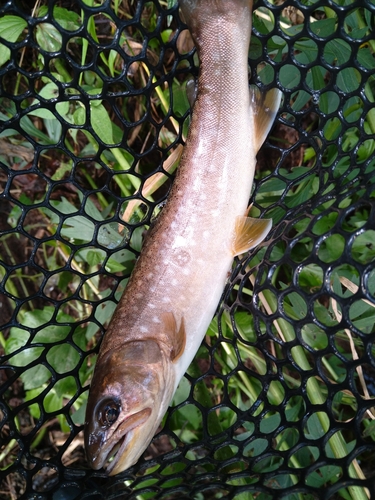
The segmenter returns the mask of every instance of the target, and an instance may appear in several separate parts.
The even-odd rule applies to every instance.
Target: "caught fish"
[[[272,221],[247,218],[247,208],[252,186],[257,152],[268,133],[280,104],[280,92],[274,89],[264,95],[248,85],[248,51],[251,30],[252,0],[180,0],[180,8],[195,42],[200,60],[200,72],[190,128],[180,165],[166,205],[147,237],[140,256],[102,342],[90,390],[86,413],[85,444],[88,461],[95,470],[104,467],[110,475],[115,475],[135,464],[152,439],[168,407],[179,382],[197,351],[218,305],[234,257],[259,244],[269,232]]]

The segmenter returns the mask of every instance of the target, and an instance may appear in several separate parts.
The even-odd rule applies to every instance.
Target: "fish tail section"
[[[250,88],[250,111],[253,123],[254,143],[255,151],[258,151],[265,140],[272,126],[281,102],[282,93],[279,89],[275,88],[263,93],[253,84]]]
[[[235,224],[235,237],[232,246],[232,252],[233,256],[239,255],[246,252],[261,243],[267,235],[272,227],[272,219],[256,219],[251,217],[241,216],[237,216]]]

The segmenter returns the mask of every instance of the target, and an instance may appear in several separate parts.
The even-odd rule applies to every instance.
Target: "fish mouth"
[[[129,452],[125,451],[137,430],[137,428],[146,422],[150,416],[152,412],[151,408],[146,408],[125,418],[124,421],[119,424],[115,432],[112,436],[109,443],[107,443],[108,449],[102,449],[103,457],[101,462],[103,464],[107,462],[108,464],[105,468],[107,473],[110,475],[114,475],[131,466],[138,458],[136,456],[132,463],[129,463],[134,455],[134,449]],[[115,438],[117,442],[112,447],[111,444]]]

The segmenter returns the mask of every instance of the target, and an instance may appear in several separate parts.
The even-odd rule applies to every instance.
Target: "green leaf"
[[[319,258],[324,262],[332,262],[338,259],[342,255],[344,248],[345,243],[341,235],[337,234],[332,234],[331,236],[323,241],[322,242],[319,248]]]
[[[307,426],[308,432],[305,431],[305,437],[308,439],[316,440],[324,436],[325,432],[322,426],[321,421],[319,418],[318,413],[314,413],[308,418],[307,422]],[[322,416],[327,415],[323,412],[319,412]]]
[[[247,457],[253,457],[260,456],[267,449],[268,445],[268,440],[263,438],[256,438],[247,445],[244,450],[244,455]]]
[[[255,331],[253,317],[246,312],[236,312],[235,317],[235,321],[236,327],[238,331],[242,338],[249,342],[253,342],[257,340],[257,337]]]
[[[115,253],[111,255],[111,256],[107,261],[105,267],[106,271],[114,273],[119,272],[130,273],[134,267],[136,259],[136,255],[132,252],[126,249],[122,249]]]
[[[266,65],[258,74],[258,78],[260,79],[263,84],[267,85],[272,83],[274,78],[274,70],[270,65]],[[280,80],[281,82],[281,77]]]
[[[318,90],[322,89],[326,86],[325,79],[326,73],[326,69],[321,66],[313,66],[310,73],[309,71],[306,76],[306,84],[314,90]],[[327,95],[323,94],[320,100],[320,107],[325,110],[329,107],[325,103],[322,108],[322,100],[323,102]]]
[[[18,38],[27,25],[27,22],[22,18],[18,16],[10,15],[6,15],[0,19],[0,37],[10,42],[16,42]]]
[[[266,416],[261,420],[259,428],[261,433],[267,434],[272,432],[275,431],[280,424],[281,420],[280,414],[278,413],[274,413],[276,414],[266,414]]]
[[[53,386],[53,390],[59,398],[62,397],[66,397],[75,395],[77,391],[77,385],[73,376],[68,376],[64,378],[57,381],[55,385]]]
[[[85,399],[82,404],[71,416],[73,421],[75,425],[83,425],[85,421],[86,408],[87,404],[87,393],[85,393]]]
[[[90,266],[94,266],[101,265],[105,259],[106,255],[105,251],[104,250],[92,248],[84,248],[75,254],[75,258],[79,257],[79,260],[82,261],[87,262]]]
[[[21,216],[23,212],[23,209],[17,205],[14,205],[14,206],[9,214],[8,218],[7,219],[8,224],[13,228],[14,228],[17,226],[19,219]]]
[[[373,420],[369,422],[368,419],[367,421],[363,421],[363,422],[365,425],[365,429],[363,433],[363,437],[370,437],[372,440],[372,442],[375,438],[375,421]]]
[[[351,53],[351,49],[347,42],[339,38],[335,38],[329,42],[326,46],[324,53],[324,57],[329,64],[333,64],[335,61],[337,65],[345,64],[349,60]]]
[[[188,404],[178,409],[173,415],[174,416],[178,413],[178,420],[180,428],[183,428],[184,424],[187,422],[196,430],[201,427],[202,417],[200,410],[196,406],[192,404]]]
[[[90,242],[93,238],[95,227],[93,222],[85,217],[81,216],[74,216],[69,218],[65,219],[63,226],[60,232],[62,237],[71,241],[77,241]]]
[[[45,397],[44,396],[43,403],[44,409],[48,412],[52,413],[62,408],[63,406],[63,402],[62,397],[58,397],[54,390],[52,388]]]
[[[360,82],[361,78],[360,74],[357,69],[351,68],[344,68],[338,73],[337,78],[337,84],[340,89],[345,92],[352,92],[358,89]]]
[[[51,372],[42,364],[39,364],[25,371],[21,375],[21,379],[24,385],[24,389],[27,390],[39,388],[49,380],[51,376]],[[27,357],[27,352],[33,349],[27,349],[26,352],[24,350],[22,354],[25,353],[25,360]],[[44,348],[39,348],[42,350]]]
[[[334,16],[333,18],[329,18],[320,20],[315,22],[311,24],[311,29],[314,33],[320,37],[326,38],[327,37],[332,35],[335,31],[336,18]]]
[[[315,175],[312,175],[302,181],[297,190],[290,195],[289,194],[292,190],[288,191],[286,199],[286,203],[288,207],[294,207],[298,206],[302,204],[308,200],[314,195],[317,190],[316,184],[317,178]],[[295,186],[292,187],[295,189]]]
[[[95,315],[95,319],[102,325],[103,325],[109,321],[109,320],[112,316],[117,306],[117,304],[111,300],[109,300],[102,303],[97,307],[96,306]],[[97,332],[97,328],[96,326],[96,330]]]
[[[55,309],[51,306],[47,306],[42,310],[37,309],[32,311],[27,311],[24,316],[22,323],[26,326],[31,329],[36,329],[45,324],[49,323],[52,317]]]
[[[294,46],[296,50],[301,52],[297,55],[299,63],[300,62],[303,64],[308,64],[314,62],[317,58],[318,52],[318,48],[316,43],[312,40],[308,39],[304,39],[296,42]]]
[[[292,109],[296,111],[300,111],[307,103],[311,98],[310,94],[303,90],[299,90],[294,96],[294,101],[292,104]]]
[[[269,193],[282,192],[284,191],[286,186],[286,182],[280,178],[272,177],[266,181],[261,183],[257,191],[257,195],[264,193]]]
[[[374,62],[374,58],[372,53],[369,47],[361,47],[357,54],[357,61],[358,61],[360,65],[364,66],[365,68],[369,70],[373,70],[375,65]]]
[[[66,373],[72,370],[76,367],[79,362],[80,358],[78,351],[71,345],[66,343],[67,344],[62,344],[51,347],[51,348],[47,354],[47,361],[56,372],[61,374]]]
[[[70,174],[72,170],[72,163],[70,162],[60,162],[59,166],[51,178],[52,180],[57,181],[62,180],[66,173]]]
[[[322,285],[322,269],[318,265],[314,264],[310,264],[309,266],[304,266],[299,274],[299,282],[302,287],[307,288],[320,288]]]
[[[41,392],[46,388],[46,385],[45,385],[38,388],[34,389],[27,390],[25,394],[25,402],[26,402],[38,397]],[[29,405],[28,407],[28,411],[29,409],[31,415],[36,419],[39,419],[40,415],[40,409],[38,404],[36,403]]]
[[[306,316],[307,312],[307,306],[305,300],[301,296],[301,295],[296,292],[290,292],[286,297],[290,302],[290,306],[285,300],[283,303],[283,308],[287,315],[293,319],[302,319]],[[283,289],[287,289],[289,285],[283,284],[285,283],[279,282]]]
[[[16,42],[18,38],[21,34],[23,30],[27,27],[27,22],[22,18],[18,16],[10,15],[6,15],[0,19],[0,37],[9,42]],[[10,58],[11,52],[9,48],[4,45],[0,43],[0,67],[7,62]]]
[[[289,64],[280,68],[279,79],[280,77],[280,83],[286,88],[290,89],[294,88],[298,86],[301,80],[301,75],[300,71],[297,66],[293,66]],[[272,74],[272,80],[273,78],[273,72]]]
[[[56,22],[65,29],[70,31],[74,31],[80,28],[80,18],[79,14],[65,8],[54,6],[53,11],[53,16]],[[44,14],[41,13],[42,9],[41,7],[40,13],[40,17],[43,17]],[[49,9],[46,7],[47,11]]]
[[[191,388],[191,383],[185,378],[187,377],[183,377],[180,381],[173,397],[172,403],[171,403],[173,406],[177,406],[188,398]]]
[[[55,144],[56,142],[34,126],[33,122],[31,120],[28,116],[27,114],[20,119],[20,124],[22,128],[26,133],[32,137],[35,137],[42,144],[48,145],[49,144]],[[51,115],[50,113],[49,118]]]
[[[321,466],[318,470],[313,472],[309,474],[306,480],[306,484],[315,488],[319,488],[323,486],[327,483],[331,481],[336,482],[340,476],[342,472],[341,467],[330,465],[325,466]]]
[[[41,48],[47,52],[56,52],[60,50],[62,46],[62,36],[55,26],[49,23],[39,23],[36,28],[36,39]]]
[[[50,203],[53,207],[63,214],[72,214],[78,211],[77,208],[64,197],[62,195],[61,200],[51,200]]]
[[[114,144],[112,127],[112,123],[109,116],[107,111],[104,106],[96,101],[90,101],[90,108],[91,124],[94,130],[103,143],[110,145]]]
[[[172,89],[172,97],[173,109],[174,113],[178,116],[182,116],[186,113],[190,106],[187,96],[186,89],[186,84],[182,85],[173,82]],[[170,102],[170,97],[169,86],[168,89],[164,92],[164,96],[167,102]]]

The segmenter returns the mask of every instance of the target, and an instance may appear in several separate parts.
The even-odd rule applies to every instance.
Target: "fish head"
[[[174,388],[174,374],[162,349],[155,340],[129,342],[106,352],[98,359],[91,385],[86,412],[85,435],[85,445],[87,458],[92,468],[97,469],[105,467],[109,475],[114,475],[127,469],[137,461],[153,437],[169,404]]]

